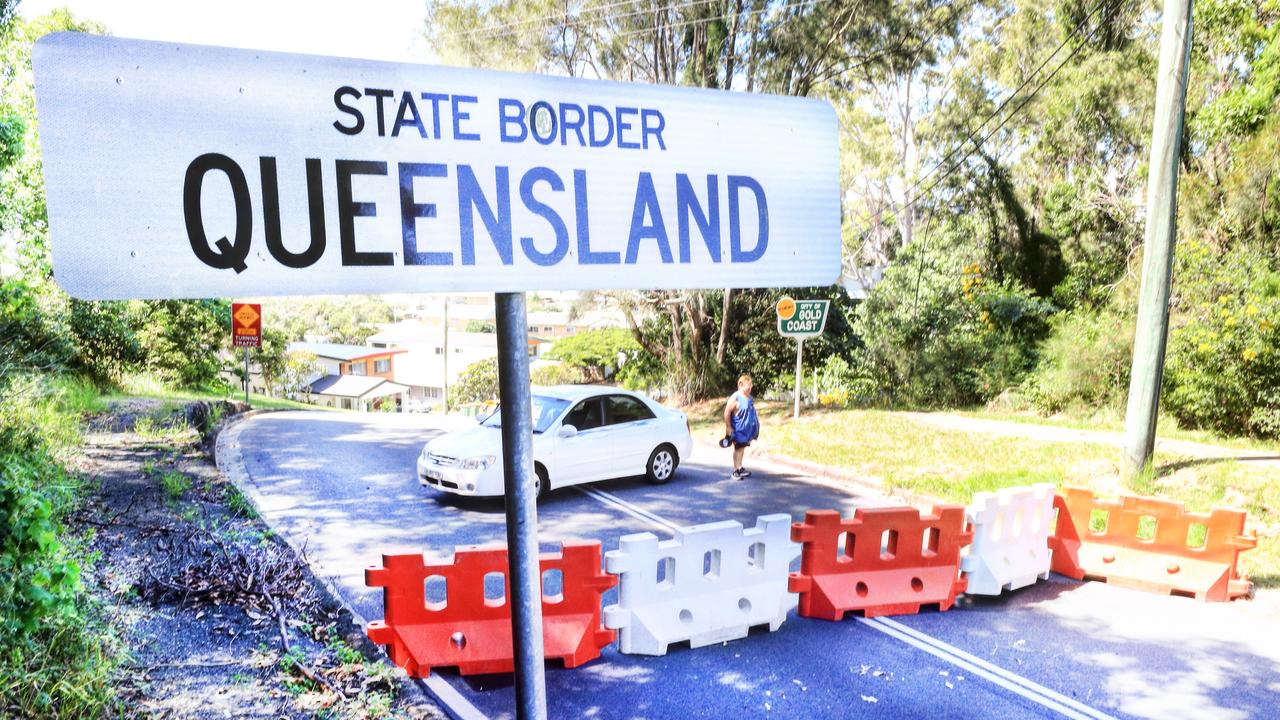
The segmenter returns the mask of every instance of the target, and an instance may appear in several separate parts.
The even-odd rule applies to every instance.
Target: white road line
[[[1015,674],[931,636],[889,618],[876,618],[866,622],[879,623],[921,641],[932,645],[971,664],[981,667],[991,672],[1003,675],[1011,681],[1022,685],[1033,692],[1038,693],[1057,702],[1071,707],[1092,718],[1112,720],[1112,716],[1083,704],[1074,699]]]
[[[1089,707],[1025,678],[965,652],[928,635],[886,618],[859,619],[860,623],[963,669],[1009,691],[1074,720],[1115,720],[1111,716]],[[576,489],[598,501],[664,529],[677,529],[678,525],[658,515],[604,491],[577,486]]]
[[[574,489],[604,504],[661,529],[671,531],[677,529],[679,526],[608,493],[595,489],[584,488],[576,485]]]
[[[993,672],[950,653],[932,643],[922,641],[881,622],[882,618],[865,619],[857,618],[862,624],[903,642],[987,680],[1009,691],[1074,720],[1092,720],[1111,717],[1087,707],[1088,713],[1083,713],[1070,706],[1061,703],[1049,696],[1032,691],[1028,686],[1048,690],[1026,679],[999,668],[999,672]]]

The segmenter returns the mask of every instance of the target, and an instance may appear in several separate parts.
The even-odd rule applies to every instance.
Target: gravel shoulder
[[[219,473],[202,442],[201,432],[235,407],[174,406],[154,401],[132,400],[113,404],[104,415],[92,419],[74,470],[91,479],[90,490],[70,523],[98,559],[84,577],[115,629],[125,659],[117,681],[123,717],[202,718],[435,718],[444,716],[419,693],[407,686],[364,638],[361,630],[315,580],[303,561],[264,524],[249,501]]]

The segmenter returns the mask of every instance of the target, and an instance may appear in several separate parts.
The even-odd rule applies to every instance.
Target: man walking
[[[722,443],[723,447],[733,446],[733,479],[740,480],[752,474],[743,468],[743,459],[746,449],[759,433],[759,423],[752,399],[752,377],[744,373],[738,380],[738,389],[728,400],[724,414],[727,435]]]

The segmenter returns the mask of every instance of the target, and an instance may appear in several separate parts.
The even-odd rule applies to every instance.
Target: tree
[[[465,328],[466,332],[481,333],[496,333],[496,326],[494,322],[478,320],[469,320]]]
[[[291,399],[310,402],[309,383],[324,373],[323,366],[315,355],[306,351],[296,350],[285,352],[283,358],[283,364],[279,380],[281,389],[285,396]]]
[[[629,331],[621,328],[600,328],[586,331],[557,340],[547,355],[547,359],[564,361],[569,366],[582,369],[590,382],[604,381],[613,375],[618,368],[638,357],[643,350]]]
[[[496,400],[498,396],[498,363],[496,357],[478,361],[468,366],[458,377],[450,387],[450,398],[451,404],[464,404],[481,403],[492,400]]]
[[[289,360],[288,355],[289,339],[283,331],[267,327],[262,330],[261,346],[253,350],[251,354],[252,363],[257,364],[268,394],[273,396],[275,387],[286,375]]]

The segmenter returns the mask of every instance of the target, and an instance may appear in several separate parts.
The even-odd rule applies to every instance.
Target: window
[[[645,404],[633,397],[621,395],[614,395],[606,398],[608,424],[613,425],[642,420],[651,419],[655,417],[653,413]]]
[[[386,348],[388,347],[387,343],[383,342],[374,342],[370,345],[375,348]]]
[[[543,331],[546,333],[551,333],[554,329],[550,326],[544,326]]]
[[[375,373],[385,373],[390,372],[390,358],[387,359],[375,360]]]
[[[354,362],[349,365],[349,374],[359,376],[365,376],[367,373],[367,364],[364,360],[357,363]]]
[[[443,348],[438,346],[434,348],[434,354],[438,355],[442,355],[443,353]]]
[[[435,399],[441,397],[441,392],[440,388],[432,387],[426,387],[423,394],[425,398]]]
[[[600,427],[604,424],[601,402],[601,398],[592,398],[578,403],[565,418],[564,424],[573,425],[579,432]]]
[[[571,325],[566,327],[566,334],[574,334],[575,332],[575,327]]]
[[[349,410],[353,409],[353,404],[351,399],[347,398],[341,398],[341,408]]]

